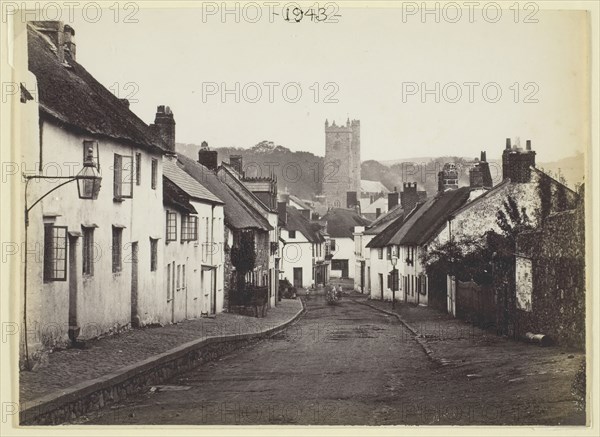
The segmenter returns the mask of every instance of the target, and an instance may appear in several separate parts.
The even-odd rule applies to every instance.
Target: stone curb
[[[398,314],[394,312],[379,308],[366,302],[362,302],[352,299],[352,301],[358,304],[367,306],[371,308],[386,314],[392,316],[396,317],[413,335],[416,341],[422,348],[428,357],[433,361],[439,364],[444,364],[443,361],[436,357],[433,351],[426,343],[426,342],[418,331]]]
[[[253,340],[257,341],[280,332],[296,321],[306,310],[304,302],[300,300],[301,306],[300,310],[288,320],[279,325],[251,333],[239,333],[203,338],[188,342],[162,353],[125,367],[106,375],[82,382],[66,389],[51,393],[35,400],[24,402],[21,406],[19,415],[20,425],[47,423],[66,422],[72,417],[59,418],[62,414],[54,414],[59,410],[67,409],[71,412],[67,415],[72,416],[72,410],[77,410],[76,416],[89,412],[92,408],[85,408],[81,406],[83,400],[92,397],[97,397],[104,393],[126,385],[130,381],[143,375],[152,373],[155,377],[154,384],[173,377],[177,374],[188,370],[208,360],[183,368],[180,372],[174,371],[167,375],[169,369],[165,372],[161,372],[162,368],[166,368],[173,365],[177,360],[195,360],[202,349],[208,349],[214,345],[225,344],[234,346],[226,351],[226,353],[243,346]],[[121,395],[121,399],[133,393],[127,389],[126,396]]]

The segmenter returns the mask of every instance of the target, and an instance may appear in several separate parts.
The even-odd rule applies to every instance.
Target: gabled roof
[[[312,210],[312,207],[308,205],[301,199],[294,195],[290,194],[289,197],[290,200],[297,204],[302,208],[300,209],[311,210]]]
[[[360,183],[361,192],[372,193],[377,193],[384,192],[382,193],[387,193],[390,191],[379,181],[365,180],[361,180]]]
[[[529,166],[531,170],[536,172],[540,177],[545,177],[550,179],[553,184],[560,185],[564,187],[567,190],[573,195],[579,196],[577,192],[570,188],[566,185],[557,180],[543,171],[533,166]]]
[[[399,214],[387,221],[378,223],[375,227],[368,229],[370,235],[376,234],[366,246],[370,248],[384,247],[389,244],[388,242],[401,228],[405,222],[416,213],[422,207],[424,203],[418,203],[412,211],[405,215],[400,208],[401,213]]]
[[[245,193],[256,201],[265,211],[270,212],[277,212],[276,210],[272,210],[269,206],[267,206],[263,200],[254,193],[245,185],[241,179],[239,174],[231,165],[226,163],[222,163],[219,167],[217,171],[222,170],[226,172],[225,181],[234,181],[233,185],[235,185],[239,191]],[[230,185],[225,182],[228,185],[233,189],[235,189]]]
[[[388,227],[392,221],[394,221],[399,218],[403,220],[406,214],[401,205],[397,205],[396,207],[384,214],[383,214],[373,221],[369,227],[365,230],[364,234],[369,235],[376,235]]]
[[[223,204],[223,202],[209,190],[178,166],[175,160],[169,160],[171,159],[163,161],[163,175],[180,188],[189,196],[195,199],[215,204]]]
[[[153,133],[148,126],[140,119],[118,98],[101,84],[79,64],[68,57],[66,64],[61,64],[56,54],[56,48],[49,38],[37,30],[34,25],[28,24],[28,42],[29,70],[37,77],[37,90],[40,114],[66,127],[91,135],[105,137],[124,142],[131,143],[156,153],[165,153],[165,143]]]
[[[475,205],[499,191],[510,184],[511,180],[507,178],[492,188],[484,192],[480,195],[461,207],[456,209],[450,216],[456,216],[465,210]]]
[[[265,218],[257,211],[240,197],[213,172],[197,162],[183,155],[178,155],[178,163],[184,171],[198,181],[224,202],[224,212],[226,225],[235,229],[247,229],[252,228],[264,231],[268,231],[273,229]]]
[[[320,219],[327,223],[327,230],[329,235],[333,238],[353,238],[354,226],[369,226],[370,221],[362,217],[355,211],[350,209],[332,208]]]
[[[170,206],[180,211],[190,214],[196,214],[197,210],[189,202],[189,196],[178,186],[167,178],[163,176],[163,204]]]
[[[429,240],[446,221],[451,214],[467,202],[471,191],[471,187],[464,187],[439,193],[434,197],[428,200],[421,206],[416,209],[402,222],[398,220],[393,222],[393,232],[387,229],[383,232],[379,234],[369,242],[368,247],[384,247],[390,245],[419,245],[426,244]]]
[[[378,208],[381,210],[387,209],[388,205],[388,200],[386,196],[378,198],[371,203],[369,203],[363,207],[362,198],[361,201],[361,212],[362,214],[369,213],[375,213]]]
[[[283,226],[287,231],[291,230],[301,232],[307,239],[310,243],[320,243],[325,241],[324,236],[319,232],[320,226],[316,223],[312,223],[304,217],[300,211],[293,207],[289,206],[286,208],[287,214],[287,223]]]

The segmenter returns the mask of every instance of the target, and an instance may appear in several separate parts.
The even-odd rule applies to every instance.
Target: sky
[[[114,11],[105,9],[97,23],[76,13],[70,23],[76,31],[77,60],[102,83],[120,97],[132,98],[131,109],[147,123],[152,123],[157,105],[169,105],[175,116],[177,142],[200,144],[203,140],[216,147],[250,147],[265,139],[294,150],[305,150],[323,156],[325,147],[324,120],[343,122],[348,118],[361,121],[361,158],[381,160],[453,155],[472,157],[487,149],[488,158],[499,158],[507,138],[531,139],[539,161],[553,161],[585,150],[590,139],[587,132],[588,82],[588,30],[585,14],[572,11],[536,11],[527,21],[524,12],[515,20],[514,11],[505,10],[494,24],[494,11],[473,11],[472,19],[465,9],[456,21],[454,10],[440,11],[439,23],[434,15],[403,15],[401,8],[340,8],[336,22],[314,22],[307,15],[298,23],[285,22],[282,15],[271,15],[264,8],[257,23],[247,22],[244,15],[253,22],[256,10],[241,10],[239,23],[234,14],[222,16],[219,2],[215,16],[200,8],[121,10],[115,21]],[[272,11],[283,14],[281,6]]]

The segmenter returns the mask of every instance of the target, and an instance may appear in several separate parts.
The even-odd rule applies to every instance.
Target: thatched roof
[[[29,70],[37,77],[37,89],[40,112],[40,116],[48,118],[62,126],[86,134],[108,138],[133,144],[157,153],[164,153],[165,146],[161,139],[154,135],[150,128],[130,110],[126,104],[102,85],[84,68],[69,57],[64,64],[60,62],[56,53],[56,47],[47,36],[36,30],[35,26],[31,24],[28,27],[28,44]]]

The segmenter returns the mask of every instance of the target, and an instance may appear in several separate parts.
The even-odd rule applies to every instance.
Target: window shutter
[[[113,181],[114,193],[114,197],[118,199],[122,197],[121,184],[122,186],[122,159],[121,155],[115,154],[114,157],[114,164],[113,169],[114,177]]]
[[[44,280],[47,281],[52,279],[53,253],[53,226],[49,225],[45,225],[44,230],[45,230],[44,235]]]
[[[134,165],[133,158],[132,156],[121,156],[122,165],[121,169],[122,181],[121,193],[122,197],[127,198],[132,198],[133,196]]]

